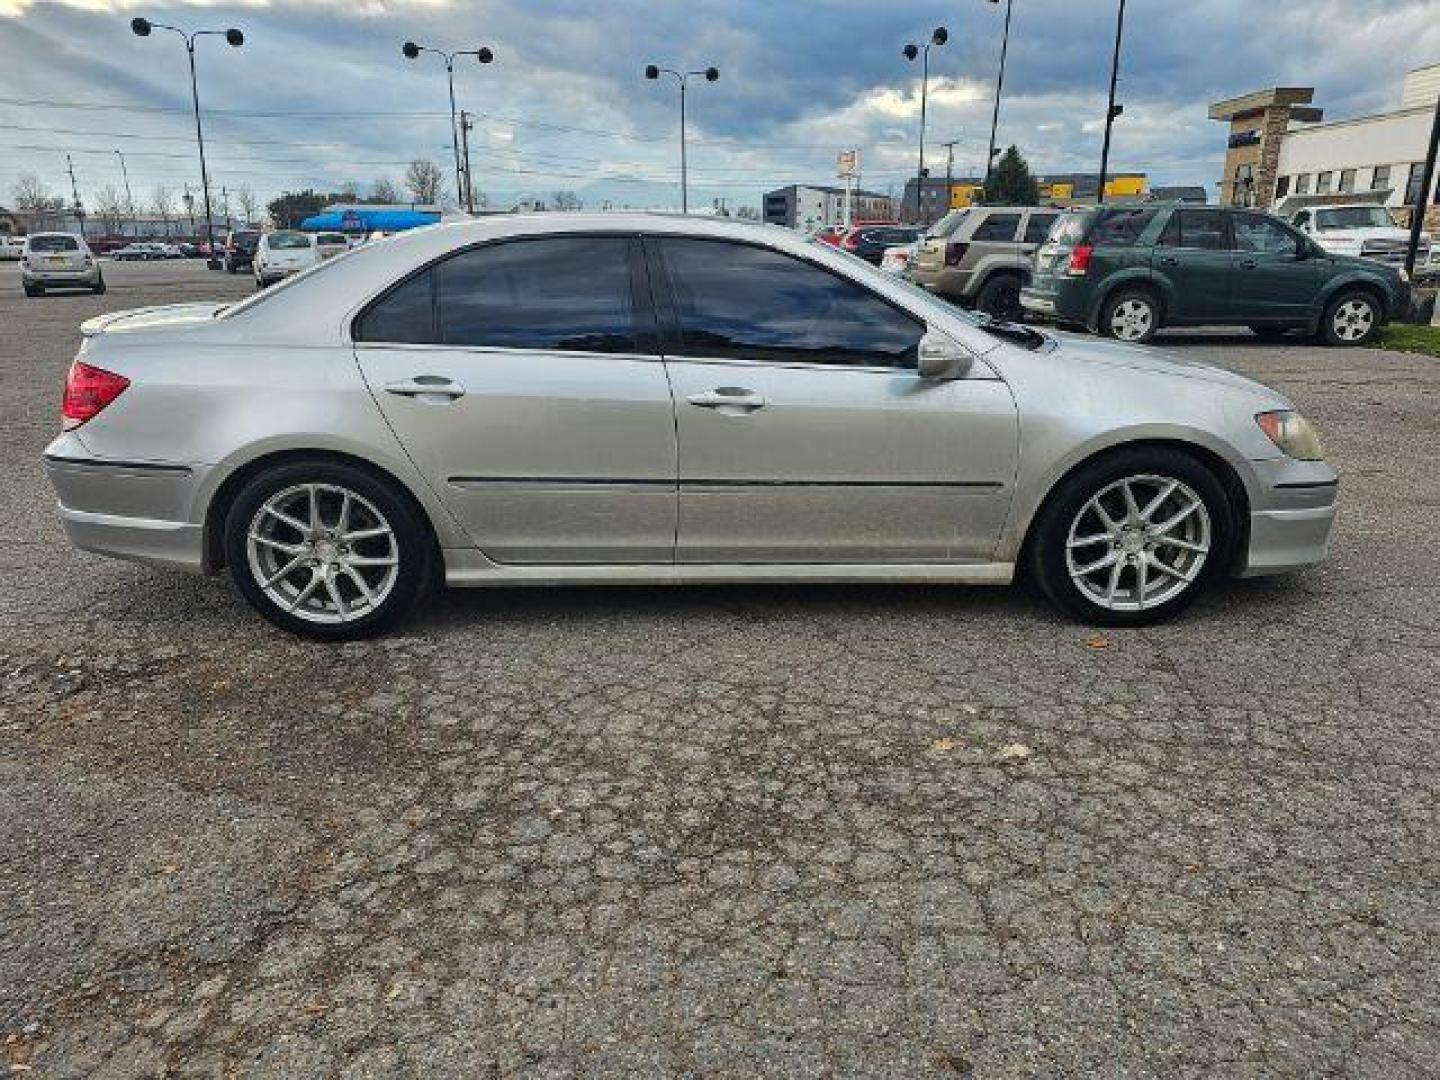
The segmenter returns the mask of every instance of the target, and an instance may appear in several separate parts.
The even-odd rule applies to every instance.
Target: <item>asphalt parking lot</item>
[[[56,427],[58,389],[84,317],[122,307],[248,293],[252,284],[187,263],[109,265],[110,293],[24,299],[12,265],[0,272],[0,876],[0,1059],[18,1076],[766,1075],[1007,1076],[1434,1076],[1440,1044],[1440,361],[1395,353],[1258,345],[1246,333],[1171,336],[1170,346],[1244,370],[1284,390],[1318,423],[1342,478],[1343,509],[1328,564],[1292,578],[1232,583],[1170,626],[1105,633],[1066,623],[1020,589],[716,588],[451,592],[388,640],[330,648],[285,637],[253,615],[225,580],[193,579],[76,553],[64,543],[38,457]]]

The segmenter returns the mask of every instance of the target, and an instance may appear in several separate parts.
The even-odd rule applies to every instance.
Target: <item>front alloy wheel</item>
[[[1375,301],[1365,294],[1354,293],[1341,297],[1329,308],[1325,316],[1324,332],[1328,344],[1342,346],[1356,346],[1365,343],[1378,329],[1379,315]]]

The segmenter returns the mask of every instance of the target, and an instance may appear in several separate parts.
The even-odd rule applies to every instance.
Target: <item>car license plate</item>
[[[62,256],[52,256],[47,258],[47,263],[52,266],[64,266],[67,260]]]

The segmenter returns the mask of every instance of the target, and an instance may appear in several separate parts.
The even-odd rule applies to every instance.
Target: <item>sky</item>
[[[249,188],[263,203],[282,190],[368,188],[381,176],[398,181],[412,158],[431,158],[453,176],[445,68],[438,57],[403,58],[404,40],[450,49],[492,48],[493,64],[456,60],[456,100],[476,116],[471,155],[476,186],[499,206],[571,189],[589,206],[679,207],[678,92],[673,82],[644,80],[646,63],[688,69],[718,66],[718,82],[693,81],[687,98],[691,205],[759,206],[763,191],[789,183],[833,183],[836,151],[859,147],[864,188],[897,192],[917,166],[921,71],[901,50],[944,24],[951,38],[931,52],[925,159],[934,176],[946,170],[945,141],[954,139],[956,176],[980,170],[988,141],[1005,4],[981,0],[876,3],[872,0],[255,0],[152,3],[133,0],[0,0],[0,204],[9,204],[16,177],[28,171],[68,197],[67,150],[85,203],[109,184],[122,191],[121,150],[136,202],[147,202],[156,185],[200,191],[184,45],[175,34],[132,35],[128,21],[136,15],[190,29],[241,28],[246,44],[233,50],[219,37],[200,38],[196,54],[213,193]],[[1440,61],[1440,0],[1316,0],[1279,5],[1242,0],[1128,0],[1111,168],[1145,171],[1153,184],[1204,184],[1214,196],[1227,132],[1205,116],[1210,101],[1277,84],[1310,86],[1330,119],[1394,108],[1406,69]],[[1036,172],[1097,171],[1118,0],[1015,0],[997,142],[1017,144]]]

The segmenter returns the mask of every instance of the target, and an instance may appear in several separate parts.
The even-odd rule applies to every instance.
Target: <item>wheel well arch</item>
[[[1380,284],[1364,277],[1354,277],[1345,279],[1329,287],[1322,296],[1319,304],[1318,318],[1323,318],[1324,314],[1337,298],[1352,292],[1362,292],[1370,296],[1379,306],[1383,318],[1389,318],[1394,314],[1393,301]]]
[[[1154,298],[1158,306],[1161,322],[1167,314],[1170,299],[1164,286],[1151,277],[1131,273],[1103,285],[1097,292],[1097,299],[1094,304],[1090,320],[1092,326],[1097,326],[1106,305],[1118,293],[1124,291],[1134,291],[1145,292]]]
[[[212,495],[206,508],[203,535],[204,570],[208,573],[216,573],[225,567],[224,523],[232,505],[247,483],[262,472],[277,466],[299,461],[314,461],[341,464],[365,471],[378,480],[389,485],[409,506],[429,537],[436,565],[440,565],[441,550],[434,524],[427,510],[406,484],[390,471],[363,457],[339,451],[317,448],[289,448],[264,454],[242,464],[226,477]]]
[[[1067,482],[1080,471],[1105,458],[1119,452],[1145,448],[1167,449],[1187,454],[1214,474],[1230,499],[1235,511],[1236,534],[1228,557],[1231,569],[1248,548],[1250,514],[1249,496],[1243,481],[1232,465],[1220,454],[1200,444],[1180,439],[1147,438],[1125,441],[1103,447],[1073,463],[1051,483],[1044,496],[1035,507],[1026,525],[1024,535],[1016,555],[1016,575],[1028,572],[1035,529],[1044,512]]]

